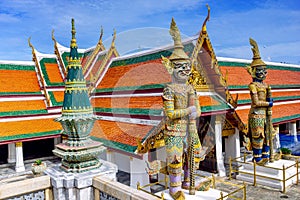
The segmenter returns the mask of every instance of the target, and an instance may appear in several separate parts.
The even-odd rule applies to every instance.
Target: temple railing
[[[258,164],[255,162],[248,162],[246,158],[247,158],[246,153],[243,154],[245,155],[235,158],[229,158],[229,180],[233,179],[232,178],[232,174],[236,173],[241,174],[252,175],[253,177],[253,186],[257,186],[257,178],[261,178],[268,179],[275,181],[281,181],[283,184],[283,188],[280,192],[286,193],[287,186],[287,182],[295,177],[296,177],[296,185],[298,185],[299,179],[299,166],[298,159],[294,159],[295,163],[286,167],[283,164],[282,168],[277,167],[265,166],[258,166],[266,169],[265,170],[265,171],[270,170],[275,170],[282,171],[282,177],[280,178],[275,178],[273,177],[260,174],[257,173],[257,168]],[[239,170],[242,165],[246,165],[253,166],[253,173]],[[288,170],[293,167],[295,167],[295,173],[289,174],[289,176],[287,176],[287,170]],[[236,166],[234,169],[233,164],[234,162]]]
[[[53,200],[52,188],[49,176],[43,176],[23,175],[25,176],[20,176],[2,180],[0,182],[0,199],[38,199]]]
[[[204,178],[207,180],[211,180],[211,183],[210,188],[220,190],[220,196],[215,200],[224,200],[228,198],[239,200],[246,200],[246,185],[244,182],[243,185],[238,185],[227,181],[221,180],[216,180],[214,175],[210,176],[212,177],[203,176],[199,174],[194,174],[199,177]],[[148,191],[146,188],[153,186],[158,184],[163,185],[165,190],[168,189],[168,178],[169,177],[165,176],[164,180],[152,183],[142,186],[138,183],[137,185],[137,189],[154,196],[160,199],[166,199],[164,198],[164,194],[162,191],[161,196],[159,196]],[[230,192],[224,191],[227,185],[227,188],[229,185],[230,189]],[[237,197],[236,194],[240,192],[242,192],[242,197]]]
[[[129,199],[150,200],[156,200],[160,199],[147,193],[145,193],[136,189],[123,184],[116,181],[112,181],[111,179],[103,177],[104,176],[97,176],[93,178],[94,195],[94,199],[97,200],[116,200]]]

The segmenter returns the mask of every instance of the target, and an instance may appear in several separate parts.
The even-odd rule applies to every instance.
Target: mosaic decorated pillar
[[[101,152],[105,149],[100,142],[97,142],[90,139],[90,133],[95,121],[97,118],[93,113],[93,109],[89,100],[88,91],[82,70],[81,61],[77,49],[77,45],[75,35],[74,19],[72,19],[72,38],[70,48],[70,52],[67,69],[67,74],[65,82],[65,90],[62,111],[62,116],[56,119],[56,121],[60,122],[65,132],[68,136],[68,138],[66,142],[56,145],[56,149],[52,152],[57,156],[63,159],[61,167],[65,172],[83,172],[98,168],[101,164],[97,158]]]
[[[12,163],[16,162],[16,148],[15,143],[11,143],[9,144],[8,145],[8,157],[7,161],[8,163]]]
[[[15,143],[16,151],[16,162],[15,171],[17,172],[21,172],[25,171],[25,169],[23,157],[23,149],[22,142],[17,142]]]

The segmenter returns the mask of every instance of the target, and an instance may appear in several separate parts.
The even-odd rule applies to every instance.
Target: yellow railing
[[[256,186],[257,184],[257,177],[278,181],[282,181],[283,185],[283,189],[282,192],[285,193],[286,193],[286,181],[287,181],[295,177],[296,177],[296,184],[298,185],[299,176],[299,172],[298,167],[299,167],[298,163],[298,159],[295,159],[295,164],[289,165],[291,166],[285,167],[283,164],[282,168],[278,168],[269,166],[260,166],[268,169],[281,170],[282,172],[282,178],[275,178],[268,176],[257,174],[257,170],[256,169],[257,165],[256,162],[247,162],[246,159],[246,155],[244,152],[244,155],[240,157],[234,158],[229,158],[229,180],[233,179],[232,178],[232,174],[235,173],[245,174],[249,175],[253,175],[253,186]],[[238,169],[242,166],[238,163],[242,163],[245,165],[253,165],[253,173],[242,171],[241,171]],[[286,170],[290,169],[290,168],[294,167],[296,168],[296,172],[288,177],[286,177]],[[232,164],[234,162],[237,164],[236,169],[233,169]]]
[[[242,186],[229,182],[228,182],[221,180],[216,180],[213,174],[211,177],[202,176],[198,174],[195,174],[195,175],[212,181],[211,187],[214,189],[218,189],[221,191],[220,194],[220,198],[216,199],[219,200],[223,200],[228,198],[229,197],[233,199],[240,200],[246,200],[246,185],[244,182]],[[152,195],[159,198],[163,200],[164,198],[164,194],[162,191],[161,196],[159,196],[157,195],[152,193],[147,190],[144,189],[158,184],[163,184],[165,187],[165,189],[168,189],[168,178],[169,177],[165,176],[165,179],[154,183],[152,183],[142,186],[138,183],[137,185],[137,189]],[[231,192],[224,194],[225,192],[223,191],[222,193],[221,189],[225,189],[221,187],[222,184],[229,185],[235,187],[235,189],[231,190]],[[241,198],[239,198],[235,196],[234,195],[240,191],[243,191],[243,197]],[[221,186],[217,188],[216,183],[219,183],[217,184]]]

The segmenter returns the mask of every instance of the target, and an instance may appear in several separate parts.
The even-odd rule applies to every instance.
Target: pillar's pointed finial
[[[77,48],[77,45],[75,35],[76,34],[75,25],[74,19],[72,17],[72,29],[71,34],[72,32],[71,48]]]

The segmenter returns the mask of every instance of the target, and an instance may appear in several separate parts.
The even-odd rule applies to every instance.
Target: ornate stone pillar
[[[215,132],[216,150],[216,155],[217,165],[218,175],[221,176],[226,176],[224,164],[224,160],[222,152],[222,127],[221,120],[220,116],[217,116],[215,122]]]
[[[10,163],[15,163],[16,161],[16,148],[15,143],[11,143],[9,144],[8,145],[8,157],[7,162]]]
[[[16,151],[16,162],[15,171],[17,172],[21,172],[25,171],[25,169],[23,157],[23,149],[22,142],[16,142],[15,145],[16,149],[15,147]]]

